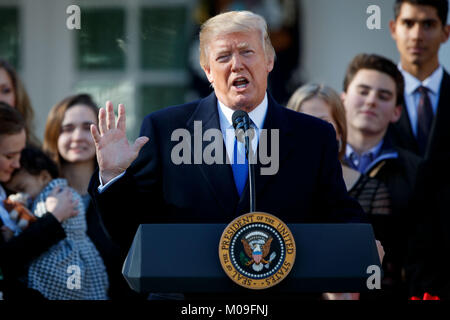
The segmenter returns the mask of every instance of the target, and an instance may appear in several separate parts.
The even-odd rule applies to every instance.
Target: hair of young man
[[[396,0],[394,7],[394,16],[396,21],[400,14],[401,8],[404,3],[408,3],[412,5],[417,5],[430,6],[436,9],[438,17],[441,22],[443,27],[447,25],[448,7],[448,0]]]
[[[343,87],[344,92],[347,92],[349,86],[358,72],[363,69],[370,70],[374,70],[386,74],[391,77],[394,82],[396,86],[396,105],[398,106],[403,104],[404,96],[404,80],[403,76],[396,65],[390,60],[384,57],[374,54],[360,54],[355,56],[348,66],[347,69],[344,80]]]

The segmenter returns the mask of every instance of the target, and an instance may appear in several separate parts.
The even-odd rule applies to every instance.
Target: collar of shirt
[[[418,87],[423,86],[429,89],[429,96],[433,111],[434,114],[436,114],[437,110],[440,92],[441,83],[443,78],[444,72],[443,67],[439,66],[431,75],[422,82],[412,75],[404,70],[399,63],[398,68],[402,72],[405,82],[405,90],[404,95],[406,107],[409,117],[411,125],[414,135],[417,135],[417,107],[420,98],[420,94],[416,91]]]
[[[384,139],[382,139],[378,144],[366,152],[360,155],[355,151],[351,145],[347,143],[346,148],[345,157],[347,161],[351,163],[356,170],[358,170],[360,160],[363,155],[371,155],[372,159],[372,161],[376,159],[380,152],[383,145]]]
[[[233,159],[234,141],[235,137],[234,130],[232,123],[232,116],[235,110],[228,107],[218,100],[217,106],[219,115],[220,128],[222,132],[225,144],[226,149],[229,159]],[[253,110],[249,114],[249,116],[255,126],[257,139],[252,139],[252,149],[256,152],[258,142],[261,131],[263,127],[268,108],[268,103],[267,92],[262,102]]]

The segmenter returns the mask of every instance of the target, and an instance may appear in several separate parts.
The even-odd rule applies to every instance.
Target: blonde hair
[[[200,65],[203,67],[209,67],[208,56],[208,46],[211,40],[221,34],[226,34],[240,32],[260,31],[261,35],[262,43],[265,51],[266,57],[273,60],[275,59],[275,51],[271,43],[267,28],[267,24],[264,18],[261,16],[249,11],[232,11],[224,13],[215,16],[206,21],[201,27],[199,38],[200,42],[199,46],[200,54]]]
[[[315,98],[322,99],[329,106],[333,120],[336,123],[338,134],[341,138],[341,142],[339,152],[339,159],[343,159],[345,153],[347,138],[347,134],[346,115],[344,105],[337,92],[328,86],[321,84],[306,84],[296,90],[289,100],[287,106],[290,109],[298,112],[302,112],[302,104],[306,101]]]

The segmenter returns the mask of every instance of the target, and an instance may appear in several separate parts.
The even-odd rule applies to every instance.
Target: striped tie
[[[421,155],[424,155],[427,145],[429,136],[431,129],[433,118],[433,112],[430,99],[428,93],[428,88],[421,86],[416,90],[420,95],[420,99],[418,105],[417,133],[417,139]]]

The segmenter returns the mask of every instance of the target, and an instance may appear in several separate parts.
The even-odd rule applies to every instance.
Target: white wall
[[[392,39],[389,32],[389,20],[393,19],[393,8],[394,0],[301,0],[301,7],[303,19],[301,29],[303,36],[302,48],[303,58],[301,74],[304,82],[324,82],[340,92],[342,88],[342,83],[347,65],[357,53],[374,53],[386,56],[397,63],[399,59],[395,43]],[[369,30],[365,24],[369,15],[365,12],[370,5],[378,5],[381,10],[381,30]],[[441,62],[445,68],[450,71],[450,40],[441,49],[440,54]]]
[[[74,49],[72,38],[74,33],[66,28],[66,9],[70,4],[70,0],[51,1],[47,0],[22,0],[21,33],[21,49],[22,69],[20,73],[32,102],[35,115],[36,136],[42,140],[48,113],[53,105],[71,93],[74,77]]]

